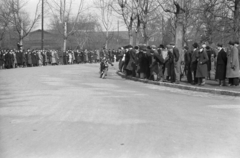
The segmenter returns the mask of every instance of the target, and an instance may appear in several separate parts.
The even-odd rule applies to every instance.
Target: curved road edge
[[[231,91],[227,90],[224,90],[209,88],[198,87],[185,85],[180,84],[176,84],[168,83],[164,82],[154,81],[143,79],[127,76],[121,72],[119,71],[116,72],[116,73],[123,78],[139,82],[150,84],[161,86],[170,87],[179,89],[195,91],[200,92],[205,92],[213,94],[221,95],[225,95],[232,96],[240,97],[240,92]]]

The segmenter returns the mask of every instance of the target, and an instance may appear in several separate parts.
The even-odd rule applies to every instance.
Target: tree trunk
[[[23,48],[23,38],[24,34],[23,29],[23,22],[21,20],[21,25],[20,38],[19,45],[22,46],[18,49],[22,50]]]
[[[182,52],[183,48],[183,44],[184,32],[184,13],[180,12],[181,13],[176,14],[176,28],[175,43],[176,46],[179,50],[179,54],[181,58],[183,52],[183,50]],[[184,0],[179,0],[178,3],[181,7],[184,6]],[[179,62],[181,62],[180,59]]]
[[[128,30],[129,36],[129,44],[132,45],[133,45],[133,33],[131,32],[133,32],[132,28]]]
[[[106,35],[105,48],[108,49],[108,43],[109,35],[109,31],[107,29],[106,32],[107,30]]]
[[[64,22],[64,34],[63,47],[63,52],[67,51],[66,50],[67,44],[67,24],[68,23]]]
[[[233,39],[236,41],[240,41],[239,32],[240,34],[239,25],[239,6],[240,0],[235,0],[234,9],[234,35]]]
[[[137,23],[136,36],[136,45],[138,46],[140,42],[140,27],[141,23],[139,15],[138,16]]]

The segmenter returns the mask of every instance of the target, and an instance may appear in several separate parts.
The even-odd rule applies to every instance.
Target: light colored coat
[[[239,65],[238,52],[238,48],[234,46],[232,47],[231,47],[228,53],[227,68],[226,74],[226,78],[238,78],[240,74],[239,73]],[[236,69],[231,68],[233,67]]]

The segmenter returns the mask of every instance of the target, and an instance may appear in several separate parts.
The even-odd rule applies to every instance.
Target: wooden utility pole
[[[44,0],[42,0],[42,26],[41,39],[41,49],[43,53],[44,47]]]
[[[119,47],[119,19],[118,21],[118,32],[117,43],[117,47]]]

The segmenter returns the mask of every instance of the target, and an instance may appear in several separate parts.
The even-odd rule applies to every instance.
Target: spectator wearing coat
[[[25,60],[25,67],[28,67],[28,52],[26,52],[28,51],[24,52]]]
[[[17,68],[17,62],[18,64],[17,57],[15,51],[12,51],[10,52],[13,57],[13,63],[11,64],[13,64],[12,68]]]
[[[27,55],[28,63],[28,67],[32,67],[32,63],[33,65],[32,60],[32,54],[31,56],[32,52],[28,51]]]
[[[230,48],[228,54],[227,69],[226,74],[226,78],[230,79],[229,80],[229,86],[237,86],[239,83],[239,68],[238,53],[238,49],[235,45],[234,47],[234,43],[230,41],[229,44]]]
[[[191,66],[192,78],[193,82],[192,83],[193,85],[197,84],[198,81],[196,77],[197,65],[198,60],[197,62],[197,56],[199,52],[198,48],[198,46],[199,48],[198,43],[194,43],[193,46],[193,50],[191,54]]]
[[[23,52],[21,50],[16,52],[17,64],[20,68],[21,67],[23,66]]]
[[[207,77],[208,76],[207,63],[209,59],[208,60],[208,56],[206,52],[206,44],[204,43],[203,42],[202,47],[197,55],[197,67],[196,76],[198,79],[198,85],[203,85],[201,86],[205,85],[205,80]]]
[[[207,63],[208,71],[208,75],[207,79],[210,79],[210,71],[215,68],[213,67],[212,66],[212,62],[214,62],[215,57],[216,59],[216,54],[214,50],[208,46],[206,46],[206,51],[208,56],[208,60],[209,59]]]
[[[186,75],[188,83],[192,83],[192,79],[191,66],[191,54],[188,47],[186,45],[184,48],[184,62],[185,66],[184,67],[184,71]]]
[[[0,51],[0,69],[3,69],[4,65],[4,57],[5,55],[3,51]]]
[[[240,48],[238,40],[237,42],[236,40],[235,45],[238,49],[238,54],[239,66],[240,68]],[[240,81],[240,69],[239,71],[239,83]]]
[[[43,57],[40,50],[39,52],[38,50],[37,54],[38,56],[39,61],[38,59],[38,64],[39,66],[43,66]]]
[[[68,64],[73,64],[73,59],[71,51],[68,51]]]
[[[11,55],[12,49],[11,51],[6,53],[5,58],[5,67],[8,69],[12,68],[14,60],[14,58],[12,54]]]
[[[26,57],[25,52],[21,51],[22,57],[22,67],[26,67],[27,66],[26,61],[27,61]]]
[[[137,72],[138,72],[141,79],[142,79],[146,78],[147,70],[148,66],[149,67],[148,63],[148,59],[146,53],[147,55],[147,48],[145,46],[141,46],[143,47],[140,47],[140,50],[137,56],[138,60],[137,62],[138,64]]]
[[[174,82],[177,84],[181,83],[180,82],[181,68],[180,63],[181,65],[180,61],[181,63],[179,51],[177,47],[176,49],[176,46],[174,44],[172,45],[173,49],[174,64],[174,67],[175,77]]]
[[[48,64],[51,64],[52,63],[51,58],[52,60],[51,53],[50,51],[47,51],[46,56],[47,54],[47,60]]]
[[[85,63],[88,63],[89,61],[88,55],[89,53],[87,49],[85,49]]]
[[[237,42],[236,40],[235,45],[238,49],[238,54],[239,66],[240,64],[240,48],[238,40]]]
[[[66,65],[67,65],[68,61],[67,58],[67,53],[65,52],[63,52],[63,64]]]
[[[135,74],[137,66],[136,65],[136,51],[138,50],[138,46],[137,46],[135,47],[134,48],[134,49],[129,50],[128,54],[129,58],[126,68],[127,75],[134,76],[135,78],[136,74]]]
[[[216,74],[215,79],[218,79],[219,81],[219,85],[221,86],[225,86],[226,73],[227,59],[227,54],[222,47],[222,44],[218,44],[217,47],[218,45],[218,50],[219,50],[217,58],[216,69]]]
[[[99,50],[96,50],[96,59],[98,63],[100,60],[100,54]]]
[[[164,72],[165,79],[169,80],[167,81],[169,81],[170,79],[171,83],[175,82],[175,78],[174,65],[174,60],[173,51],[173,47],[170,45],[167,46],[168,51],[167,58],[166,56],[165,63],[165,74]]]
[[[123,68],[125,60],[125,51],[123,47],[121,47],[119,51],[120,51],[118,58],[119,56],[119,66],[118,64],[119,68],[119,71],[122,72],[123,70]]]
[[[164,61],[163,52],[165,48],[164,45],[161,44],[157,50],[155,51],[154,49],[154,54],[155,58],[158,63],[159,68],[158,77],[159,80],[162,81],[164,80],[164,74],[163,76],[164,72]]]
[[[51,54],[52,52],[52,65],[58,65],[58,60],[59,58],[56,51],[52,51]]]

